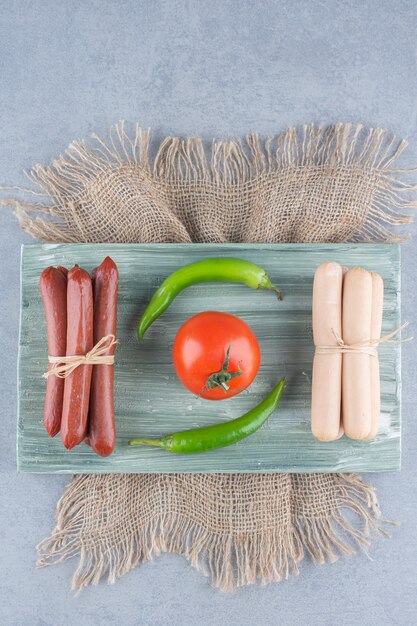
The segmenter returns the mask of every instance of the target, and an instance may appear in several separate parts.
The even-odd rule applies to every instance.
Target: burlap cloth
[[[406,145],[382,130],[339,125],[325,129],[308,125],[262,142],[253,134],[243,142],[215,142],[209,151],[200,140],[171,138],[164,139],[150,158],[149,134],[138,127],[129,134],[122,123],[113,128],[106,142],[95,136],[89,143],[76,141],[51,167],[36,166],[29,175],[48,199],[45,203],[12,200],[22,226],[36,238],[49,242],[302,242],[399,241],[389,228],[411,221],[399,211],[415,205],[406,198],[415,188],[401,180],[392,165]],[[297,563],[307,554],[318,563],[335,560],[340,554],[351,554],[357,546],[367,549],[372,533],[384,533],[374,489],[357,476],[350,474],[193,474],[172,475],[83,475],[74,477],[57,506],[57,525],[51,536],[38,546],[40,566],[79,557],[72,587],[77,590],[106,576],[111,583],[141,562],[165,551],[183,555],[198,569],[208,573],[214,586],[227,590],[242,585],[279,580],[298,570]]]

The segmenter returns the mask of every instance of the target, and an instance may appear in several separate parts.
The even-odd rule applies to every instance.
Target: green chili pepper
[[[242,283],[254,289],[263,289],[275,291],[281,301],[282,297],[280,289],[273,284],[265,271],[257,265],[246,260],[235,258],[209,258],[182,267],[168,276],[154,294],[139,322],[138,329],[139,339],[143,337],[148,328],[169,306],[177,295],[185,288],[202,282],[227,282]]]
[[[285,379],[281,379],[268,396],[258,405],[242,416],[228,422],[210,426],[177,432],[158,439],[145,439],[139,438],[130,440],[128,445],[147,445],[160,447],[169,452],[186,454],[202,452],[230,445],[252,434],[259,429],[276,409],[281,398],[285,385]]]

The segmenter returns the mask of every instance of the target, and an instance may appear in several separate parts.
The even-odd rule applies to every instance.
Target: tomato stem
[[[200,395],[203,395],[204,392],[214,388],[219,387],[223,389],[226,394],[230,388],[229,383],[232,379],[242,375],[243,372],[240,366],[240,362],[238,365],[238,370],[234,372],[228,372],[231,344],[230,342],[226,352],[225,358],[220,371],[213,373],[208,377],[203,391]]]

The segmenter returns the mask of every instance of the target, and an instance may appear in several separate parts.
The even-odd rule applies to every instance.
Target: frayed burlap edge
[[[407,193],[417,191],[417,185],[409,184],[398,177],[399,173],[412,170],[393,169],[393,165],[409,143],[405,140],[400,140],[384,129],[366,129],[361,125],[342,124],[326,127],[311,125],[289,129],[284,133],[261,141],[256,133],[248,135],[245,141],[213,141],[209,155],[201,138],[167,137],[160,142],[154,158],[150,159],[150,130],[142,130],[138,124],[133,132],[126,132],[125,123],[121,121],[111,129],[107,141],[94,134],[88,143],[82,140],[73,142],[62,155],[49,166],[36,165],[27,175],[40,191],[15,187],[8,188],[41,197],[46,195],[54,204],[12,198],[0,200],[1,204],[12,205],[23,228],[36,239],[48,242],[80,242],[65,222],[65,214],[76,210],[77,203],[88,191],[89,185],[108,175],[113,168],[128,167],[139,167],[161,185],[187,186],[213,184],[226,190],[236,186],[241,190],[274,172],[287,173],[298,169],[327,170],[345,168],[367,170],[375,187],[373,202],[358,233],[351,241],[401,242],[409,237],[405,234],[393,234],[389,227],[409,224],[413,219],[401,211],[417,207],[417,203],[407,201]]]
[[[149,518],[145,524],[134,523],[120,538],[119,542],[109,545],[104,527],[102,536],[97,528],[93,537],[90,529],[85,529],[86,510],[91,502],[91,484],[86,492],[86,482],[103,480],[101,476],[76,476],[57,505],[57,525],[51,536],[37,546],[39,559],[37,565],[41,567],[59,563],[76,556],[80,557],[79,565],[73,576],[72,589],[77,592],[91,584],[97,584],[105,575],[111,584],[138,565],[151,559],[163,552],[175,553],[185,557],[196,569],[209,577],[213,586],[225,592],[259,581],[262,585],[288,578],[290,574],[299,574],[298,563],[307,553],[316,564],[334,562],[342,555],[352,555],[358,547],[366,552],[370,544],[372,534],[390,536],[382,525],[395,523],[381,518],[380,512],[374,488],[366,484],[359,476],[351,474],[337,474],[336,479],[335,506],[331,512],[318,516],[295,515],[288,526],[268,528],[256,533],[229,532],[216,532],[172,509]]]

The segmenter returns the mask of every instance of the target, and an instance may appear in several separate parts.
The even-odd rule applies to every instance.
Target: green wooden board
[[[80,244],[76,245],[31,245],[22,247],[21,290],[21,315],[18,375],[19,414],[18,419],[18,467],[20,471],[41,472],[302,472],[391,471],[400,469],[400,344],[380,346],[382,409],[380,433],[373,442],[355,442],[344,437],[333,443],[318,443],[310,433],[310,405],[312,356],[311,295],[314,270],[323,261],[334,260],[350,267],[359,265],[381,273],[385,282],[383,333],[400,326],[400,250],[398,245],[214,244],[162,244],[156,245]],[[120,274],[120,284],[117,333],[120,341],[116,354],[115,373],[115,401],[117,440],[115,452],[106,459],[96,456],[84,442],[68,453],[58,437],[49,440],[42,423],[45,382],[42,375],[47,366],[46,328],[39,286],[39,275],[46,266],[59,264],[69,267],[76,263],[90,271],[108,254],[116,261]],[[261,369],[250,390],[231,399],[215,402],[195,398],[178,382],[171,360],[171,352],[176,330],[191,314],[210,309],[234,313],[246,321],[257,335],[262,353]],[[204,284],[186,290],[148,331],[143,342],[139,343],[136,334],[137,321],[153,292],[168,274],[183,265],[210,256],[237,256],[251,260],[264,267],[286,296],[279,303],[272,292],[258,292],[241,285]],[[282,375],[287,378],[287,386],[279,409],[257,433],[233,446],[197,455],[178,456],[150,447],[128,447],[127,442],[133,436],[152,437],[175,431],[229,420],[242,414],[261,400]]]

